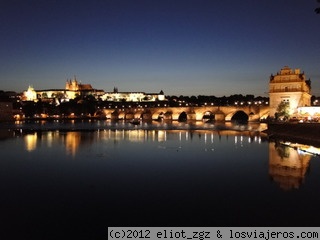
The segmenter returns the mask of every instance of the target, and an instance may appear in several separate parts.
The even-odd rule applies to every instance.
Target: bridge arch
[[[114,120],[118,120],[119,118],[119,114],[118,110],[116,110],[112,112],[111,115],[111,119]]]
[[[231,121],[243,121],[247,122],[249,119],[249,114],[248,114],[242,110],[237,110],[239,111],[235,111],[234,114],[233,112],[231,116],[229,116]]]
[[[186,122],[188,118],[188,116],[186,112],[184,111],[180,113],[178,117],[178,121],[181,122]]]
[[[215,114],[211,111],[207,111],[203,113],[202,116],[202,121],[211,121],[215,120]]]
[[[165,108],[162,108],[158,109],[156,111],[152,111],[152,120],[172,120],[173,118],[173,113],[172,109]]]
[[[157,111],[152,114],[152,119],[155,120],[162,121],[165,117],[165,113],[162,111]]]
[[[168,111],[164,113],[164,120],[172,120],[172,111]]]
[[[106,112],[102,110],[99,110],[94,113],[94,117],[104,118],[108,117],[107,116]]]
[[[162,112],[160,112],[158,116],[158,120],[163,120],[164,118],[164,113]]]
[[[135,118],[134,112],[130,112],[132,111],[125,113],[124,118],[126,120],[131,120]]]
[[[150,109],[146,109],[143,111],[138,111],[135,116],[137,117],[135,118],[142,118],[140,119],[148,121],[152,120],[152,111],[151,113]]]
[[[141,120],[143,116],[142,112],[135,112],[134,115],[135,120],[136,119],[141,118]]]
[[[118,119],[123,120],[125,119],[125,112],[124,111],[120,111],[119,113],[118,111]]]

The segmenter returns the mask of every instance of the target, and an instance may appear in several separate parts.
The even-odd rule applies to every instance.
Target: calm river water
[[[258,132],[265,126],[259,125],[234,125],[230,124],[226,127],[200,123],[192,124],[145,124],[134,126],[127,123],[112,123],[108,121],[97,121],[93,122],[68,122],[63,124],[56,122],[25,123],[12,125],[2,125],[0,132],[0,147],[1,151],[0,168],[0,223],[0,239],[18,239],[31,239],[35,236],[39,236],[43,239],[61,239],[66,236],[76,239],[106,239],[107,226],[319,226],[320,200],[320,158],[294,148],[285,146],[278,142],[269,142],[264,134]]]

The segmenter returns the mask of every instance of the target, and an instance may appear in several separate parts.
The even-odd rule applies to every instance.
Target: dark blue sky
[[[267,96],[269,77],[271,73],[275,73],[286,65],[293,68],[300,68],[312,81],[312,94],[320,96],[320,15],[315,14],[314,10],[318,5],[316,0],[225,0],[221,1],[207,0],[185,0],[181,1],[167,0],[89,0],[45,0],[41,1],[27,0],[3,0],[0,4],[0,89],[20,91],[25,90],[31,83],[36,89],[57,88],[64,88],[66,79],[76,77],[83,83],[90,83],[95,88],[111,91],[115,85],[122,91],[135,91],[158,92],[162,89],[167,95],[212,95],[219,96],[235,94],[250,94]]]

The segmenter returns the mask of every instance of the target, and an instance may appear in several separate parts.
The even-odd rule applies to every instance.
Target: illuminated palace
[[[286,102],[289,103],[289,113],[291,116],[297,114],[299,107],[307,107],[311,106],[311,81],[306,79],[304,72],[300,73],[300,69],[293,70],[287,66],[283,67],[278,74],[270,76],[269,91],[269,95],[270,99],[269,102],[270,112],[270,116],[274,116],[277,110],[278,105],[282,102]]]
[[[37,101],[40,99],[43,101],[51,101],[58,98],[63,102],[63,101],[67,101],[71,99],[73,99],[79,96],[92,95],[96,96],[100,96],[104,94],[104,91],[102,90],[93,89],[91,85],[89,84],[85,84],[79,83],[75,78],[72,80],[67,80],[66,82],[65,89],[52,89],[40,90],[36,90],[31,86],[23,93],[22,100],[27,101]]]
[[[25,101],[37,101],[40,99],[43,101],[55,101],[58,103],[57,99],[59,99],[61,102],[70,100],[80,96],[86,96],[90,95],[95,97],[97,99],[101,99],[105,101],[125,101],[132,102],[155,101],[162,101],[166,99],[162,90],[158,93],[131,92],[120,92],[115,87],[113,92],[106,92],[103,90],[99,90],[95,89],[89,84],[83,84],[78,82],[76,78],[72,80],[67,80],[66,82],[65,89],[54,89],[40,90],[36,90],[31,86],[23,93],[22,100]]]
[[[160,101],[164,101],[165,99],[164,93],[162,90],[158,93],[154,93],[134,92],[119,92],[117,88],[115,87],[113,92],[106,92],[101,98],[102,100],[111,101],[120,101],[135,102],[152,101],[156,101],[156,100]]]

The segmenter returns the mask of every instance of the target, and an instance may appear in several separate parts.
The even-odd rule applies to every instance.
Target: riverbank
[[[288,141],[293,142],[297,142],[315,146],[320,147],[320,124],[318,123],[268,123],[268,129],[263,132],[267,133],[270,139],[279,139]]]

